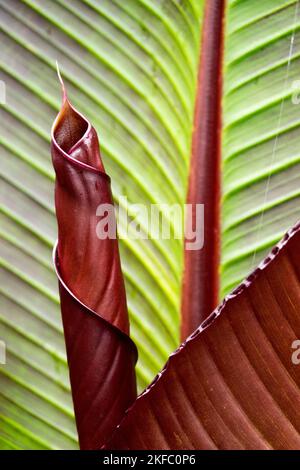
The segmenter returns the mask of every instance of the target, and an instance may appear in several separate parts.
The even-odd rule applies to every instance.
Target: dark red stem
[[[222,68],[223,46],[223,24],[225,0],[207,0],[205,10],[201,46],[201,52],[198,77],[197,96],[195,109],[194,126],[190,172],[187,202],[193,205],[193,221],[195,217],[195,204],[204,204],[204,246],[197,251],[187,250],[187,244],[185,244],[185,266],[182,295],[182,317],[181,334],[183,339],[193,332],[206,317],[211,313],[218,303],[219,279],[220,236],[220,163],[221,116]]]

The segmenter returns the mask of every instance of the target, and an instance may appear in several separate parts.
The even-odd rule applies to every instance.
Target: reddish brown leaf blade
[[[201,52],[194,126],[188,193],[187,202],[193,205],[193,219],[195,219],[195,204],[204,204],[204,246],[200,251],[185,250],[184,264],[185,264],[182,294],[182,314],[181,335],[183,340],[196,329],[218,304],[219,278],[219,234],[220,176],[220,146],[221,124],[221,90],[223,39],[223,28],[224,0],[217,0],[206,3],[201,46]]]
[[[108,447],[114,449],[300,449],[300,365],[292,361],[292,345],[300,336],[300,224],[286,235],[269,256],[209,317],[170,358],[165,368],[156,380],[131,408],[116,431]]]
[[[134,368],[136,359],[136,349],[129,337],[129,325],[124,284],[121,268],[117,240],[113,238],[99,239],[96,232],[98,222],[97,209],[99,205],[106,204],[112,207],[112,200],[109,177],[105,173],[100,156],[97,136],[95,131],[91,126],[70,104],[64,94],[63,106],[54,124],[52,136],[52,157],[56,175],[55,200],[58,225],[58,243],[55,260],[59,279],[61,306],[73,399],[81,449],[93,449],[100,448],[120,421],[128,407],[136,399],[136,384]]]

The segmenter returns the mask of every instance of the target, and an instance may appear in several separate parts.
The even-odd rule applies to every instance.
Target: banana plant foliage
[[[300,448],[299,384],[300,368],[292,360],[293,346],[299,337],[299,226],[292,228],[266,258],[268,251],[299,218],[299,136],[300,110],[295,89],[298,79],[300,11],[297,1],[217,0],[213,2],[165,0],[42,1],[32,0],[1,2],[1,78],[7,92],[1,108],[2,197],[1,216],[1,338],[6,342],[6,365],[0,365],[0,447],[4,449],[37,449],[76,448],[77,441],[60,314],[56,275],[52,267],[51,252],[57,234],[53,201],[54,176],[49,157],[49,127],[59,107],[55,61],[60,63],[71,100],[84,117],[65,98],[53,130],[52,153],[56,176],[56,201],[59,237],[55,258],[80,448],[208,448]],[[182,240],[122,239],[122,225],[118,225],[120,254],[126,289],[131,338],[117,241],[97,243],[90,235],[94,228],[95,204],[112,201],[108,173],[111,177],[115,205],[122,205],[124,193],[129,202],[183,204],[187,201],[205,203],[205,237],[203,250],[183,254]],[[102,160],[99,153],[97,137],[91,121],[100,136]],[[136,377],[139,391],[147,389],[136,398]],[[256,271],[242,281],[263,258]],[[145,220],[140,219],[141,230],[145,230]],[[179,346],[180,325],[183,344]]]

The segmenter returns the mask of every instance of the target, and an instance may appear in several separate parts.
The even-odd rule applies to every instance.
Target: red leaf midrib
[[[181,334],[183,340],[196,329],[199,325],[214,309],[218,305],[219,282],[220,236],[220,213],[221,179],[220,173],[221,163],[221,112],[223,40],[225,0],[206,1],[203,24],[196,99],[192,145],[192,152],[188,187],[187,204],[204,204],[204,244],[202,249],[195,251],[189,251],[185,249],[184,262],[184,271],[182,293],[182,311]],[[195,212],[193,207],[193,218]]]

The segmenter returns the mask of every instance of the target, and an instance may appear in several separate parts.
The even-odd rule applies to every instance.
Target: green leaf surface
[[[1,1],[1,25],[0,78],[6,84],[6,103],[0,108],[1,118],[0,138],[2,163],[1,246],[1,288],[0,337],[5,340],[7,348],[7,364],[0,367],[0,448],[41,449],[77,448],[77,444],[58,298],[57,282],[52,265],[51,252],[56,236],[53,191],[54,176],[51,164],[49,146],[51,124],[60,106],[60,94],[55,65],[57,59],[73,103],[91,121],[98,132],[105,166],[112,179],[113,192],[117,205],[121,195],[127,196],[129,203],[184,203],[186,190],[196,84],[200,31],[203,1],[151,0],[51,1]],[[179,342],[179,312],[182,263],[182,242],[178,240],[120,240],[120,249],[128,299],[132,337],[140,351],[137,372],[139,388],[143,389],[160,369]],[[147,231],[146,220],[138,218],[142,231]],[[125,228],[119,224],[119,235]],[[163,217],[168,220],[169,215],[163,212]]]
[[[221,297],[239,283],[245,276],[266,254],[272,245],[279,240],[284,232],[300,218],[300,141],[299,137],[300,115],[300,105],[294,104],[295,98],[299,100],[300,78],[299,70],[300,62],[300,6],[298,1],[246,1],[232,0],[227,3],[225,42],[223,107],[223,169],[222,236]]]

